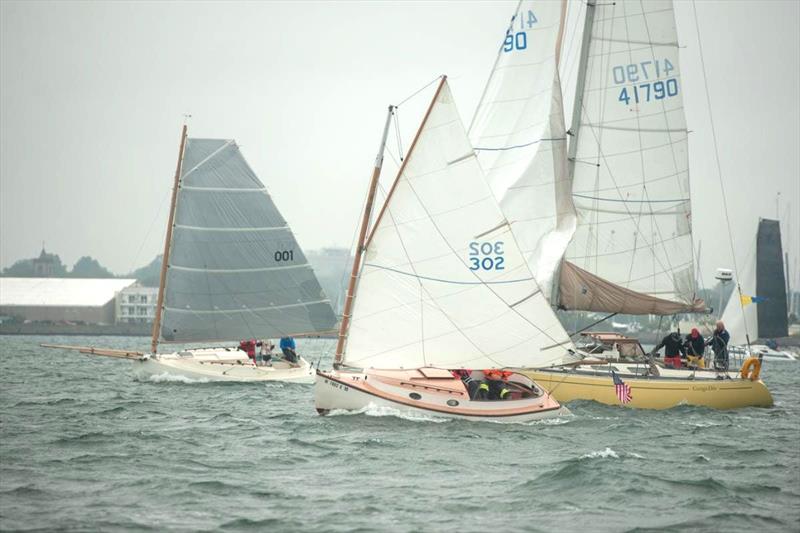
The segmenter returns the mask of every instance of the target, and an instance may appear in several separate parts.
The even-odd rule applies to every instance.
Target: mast
[[[587,0],[586,5],[586,12],[582,40],[573,110],[573,114],[569,131],[567,132],[571,137],[568,152],[568,176],[572,177],[574,174],[575,160],[578,144],[578,136],[583,106],[583,100],[590,44],[596,5],[597,0]]]
[[[165,285],[174,223],[178,190],[187,135],[187,126],[185,123],[182,128],[181,138],[179,151],[173,186],[169,216],[160,276],[160,281],[154,320],[153,324],[151,348],[152,353],[156,353],[158,343],[160,328]]]
[[[371,179],[364,211],[362,217],[358,243],[349,281],[338,337],[334,367],[338,367],[342,361],[344,345],[348,329],[354,295],[355,284],[357,279],[365,246],[366,235],[381,172],[390,123],[395,107],[391,105],[388,108],[387,116]]]

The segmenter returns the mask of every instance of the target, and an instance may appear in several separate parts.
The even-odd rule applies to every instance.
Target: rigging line
[[[399,109],[396,108],[393,112],[397,144],[400,161],[402,162],[404,157],[403,155],[404,153],[402,145],[402,137],[400,132],[399,119]]]
[[[503,151],[526,147],[542,142],[553,141],[562,141],[566,140],[566,137],[558,137],[554,138],[543,138],[523,144],[504,147],[488,148],[490,147],[475,147],[474,150],[477,151]]]
[[[398,274],[416,278],[422,280],[458,285],[496,285],[517,283],[534,281],[535,277],[522,278],[513,280],[497,281],[465,281],[449,280],[438,278],[423,276],[416,274],[416,269],[414,273],[407,272],[392,268],[365,262],[365,266],[369,266],[376,269],[389,271]],[[409,263],[413,269],[413,264],[411,264],[411,259],[407,256]]]
[[[135,255],[129,270],[132,274],[134,271],[134,267],[144,246],[148,240],[156,221],[160,216],[161,210],[162,212],[164,206],[171,194],[171,190],[167,189],[157,210],[155,216],[151,220],[151,222],[145,236],[140,245]]]
[[[589,329],[594,326],[611,318],[617,315],[619,312],[614,312],[578,330],[573,333],[569,334],[570,339],[571,338]]]
[[[707,79],[702,43],[700,33],[695,0],[692,0],[692,6],[698,42],[698,48],[701,64],[705,89],[707,105],[709,116],[713,141],[717,174],[720,185],[722,199],[725,217],[726,225],[735,273],[737,280],[737,287],[740,298],[740,303],[748,348],[748,352],[750,349],[750,340],[744,308],[744,304],[741,299],[742,294],[739,282],[739,274],[730,222],[727,200],[724,183],[722,176],[718,145],[713,117],[710,95]]]
[[[443,75],[439,75],[428,83],[404,99],[394,106],[397,108],[407,102],[420,93],[439,80],[443,77]]]
[[[573,193],[572,196],[582,198],[594,200],[606,201],[613,202],[636,203],[675,203],[689,201],[689,198],[684,198],[665,200],[633,200],[619,199],[596,197],[585,195]]]

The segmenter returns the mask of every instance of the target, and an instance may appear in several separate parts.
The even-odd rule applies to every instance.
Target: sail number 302
[[[489,242],[478,242],[474,241],[469,243],[469,250],[470,270],[504,270],[503,241]]]
[[[293,261],[293,250],[286,251],[276,251],[274,254],[274,259],[276,262],[289,261]]]

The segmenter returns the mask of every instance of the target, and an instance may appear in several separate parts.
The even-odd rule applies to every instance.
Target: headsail
[[[730,343],[734,345],[743,345],[747,343],[746,334],[748,332],[751,340],[784,337],[788,335],[788,326],[784,269],[779,221],[760,219],[756,239],[749,251],[739,277],[736,281],[741,292],[734,290],[723,312],[722,319],[731,335]]]
[[[687,135],[677,37],[671,0],[618,0],[614,2],[588,1],[587,18],[572,133],[573,199],[578,218],[577,229],[566,254],[561,273],[558,304],[569,309],[613,312],[666,314],[702,310],[705,304],[696,298],[691,222]]]
[[[488,368],[492,367],[541,366],[562,362],[573,345],[536,283],[487,184],[459,116],[447,83],[442,81],[426,120],[376,223],[367,247],[347,338],[344,363],[353,366],[383,368],[413,368],[425,366]]]
[[[526,0],[519,3],[505,36],[470,130],[470,137],[487,180],[510,225],[532,272],[548,299],[563,255],[575,229],[575,215],[571,198],[571,183],[567,168],[567,145],[558,67],[565,3]]]
[[[292,233],[261,182],[247,164],[233,140],[188,139],[183,157],[165,288],[161,336],[167,341],[227,340],[331,331],[335,328],[336,317],[310,266]]]

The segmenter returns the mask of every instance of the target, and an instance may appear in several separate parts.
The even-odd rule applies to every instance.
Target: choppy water
[[[766,363],[763,375],[776,400],[775,408],[723,412],[685,406],[668,411],[638,411],[585,402],[571,403],[572,416],[529,425],[403,419],[383,411],[319,418],[313,408],[312,387],[300,385],[229,384],[134,381],[130,362],[37,348],[42,341],[146,349],[148,339],[0,337],[0,530],[248,530],[279,531],[637,531],[658,530],[729,531],[800,531],[800,364]],[[319,355],[331,349],[331,341],[305,341],[304,352]]]

